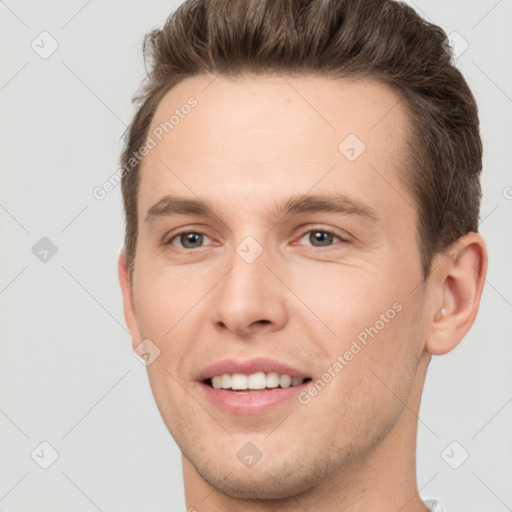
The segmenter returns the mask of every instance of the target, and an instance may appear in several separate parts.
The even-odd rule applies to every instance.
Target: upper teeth
[[[232,389],[236,390],[255,389],[276,388],[279,386],[283,388],[300,385],[304,382],[305,378],[293,378],[286,374],[281,375],[276,372],[270,372],[265,374],[264,372],[257,372],[249,375],[239,373],[218,375],[211,378],[213,388]]]

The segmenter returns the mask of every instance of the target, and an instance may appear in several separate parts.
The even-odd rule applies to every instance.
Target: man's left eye
[[[346,241],[334,233],[329,231],[321,230],[310,230],[303,235],[299,240],[299,242],[307,245],[308,241],[313,247],[323,247],[332,245],[335,241]]]

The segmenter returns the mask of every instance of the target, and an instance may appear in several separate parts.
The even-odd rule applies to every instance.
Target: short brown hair
[[[120,160],[123,168],[122,189],[126,221],[125,252],[131,277],[134,270],[138,227],[137,214],[137,195],[140,178],[140,163],[129,159],[145,144],[152,118],[161,99],[174,86],[185,78],[205,73],[227,75],[284,73],[373,79],[390,87],[406,105],[410,134],[406,142],[407,168],[398,175],[411,195],[418,210],[417,236],[424,278],[429,276],[434,255],[445,250],[461,236],[469,232],[477,232],[481,197],[480,175],[482,166],[482,147],[476,102],[463,76],[453,63],[452,50],[443,29],[424,20],[408,5],[392,0],[186,0],[168,19],[162,29],[153,30],[145,36],[143,50],[145,61],[151,65],[140,92],[132,100],[139,107],[124,136],[125,146]]]

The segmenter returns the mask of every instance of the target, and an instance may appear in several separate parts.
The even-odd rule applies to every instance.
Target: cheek
[[[330,329],[330,337],[334,337],[341,342],[341,347],[348,341],[355,338],[361,333],[361,337],[365,337],[365,329],[375,331],[374,327],[377,321],[377,331],[383,330],[397,317],[396,307],[392,309],[399,295],[396,284],[381,278],[382,273],[368,266],[358,268],[342,265],[333,266],[329,271],[321,270],[312,266],[307,272],[298,273],[293,285],[293,290],[301,290],[297,294],[313,315],[322,321]]]
[[[175,369],[167,369],[168,364],[160,357],[148,369],[148,377],[152,393],[160,414],[170,433],[182,448],[189,443],[199,443],[199,438],[200,429],[196,428],[191,428],[191,425],[200,425],[205,423],[204,411],[191,404],[190,395],[185,392],[182,387],[171,375],[176,374]]]
[[[420,357],[423,333],[420,326],[417,322],[413,303],[405,302],[393,304],[398,307],[388,309],[376,322],[374,318],[370,327],[365,327],[351,340],[352,347],[356,344],[362,349],[354,358],[350,368],[351,372],[346,374],[347,380],[346,384],[351,393],[359,396],[359,403],[373,415],[392,420],[401,411],[408,400],[415,381]],[[388,317],[388,323],[380,319]]]
[[[141,264],[139,276],[134,288],[134,299],[139,327],[142,336],[151,339],[159,339],[164,342],[170,339],[177,328],[181,326],[182,320],[188,320],[197,302],[205,295],[204,281],[194,276],[192,272],[185,274],[179,269],[168,268],[163,271],[153,270],[145,272]]]
[[[325,436],[334,435],[333,444],[343,447],[347,440],[356,439],[362,447],[375,442],[392,428],[404,410],[414,385],[418,362],[415,349],[420,339],[419,333],[411,330],[410,315],[405,307],[373,337],[369,335],[365,345],[354,336],[347,335],[329,346],[331,366],[342,357],[342,367],[335,376],[306,408],[310,408],[307,416],[317,418],[316,430],[323,432]]]
[[[188,272],[186,276],[181,270],[168,268],[164,271],[149,271],[145,274],[141,271],[138,280],[135,284],[134,297],[138,323],[141,336],[152,341],[160,351],[158,358],[147,367],[150,384],[158,406],[170,411],[178,410],[187,404],[187,398],[180,384],[184,384],[184,376],[189,365],[191,341],[199,338],[198,330],[204,323],[204,317],[198,317],[202,314],[201,300],[205,295],[205,280]],[[140,269],[144,271],[142,264]]]
[[[338,388],[342,401],[346,396],[349,403],[355,398],[355,408],[360,403],[362,409],[378,405],[379,400],[389,399],[390,403],[399,402],[395,394],[406,400],[416,374],[424,334],[416,303],[417,297],[401,288],[400,280],[380,279],[378,273],[356,271],[341,267],[338,272],[325,275],[320,279],[311,272],[297,284],[297,288],[302,290],[302,299],[315,314],[311,316],[311,321],[306,319],[309,328],[316,333],[316,342],[321,344],[327,357],[325,369],[337,374],[333,388]],[[327,337],[319,335],[323,328],[322,323],[330,329]],[[338,361],[342,365],[337,366],[338,371],[331,367]],[[311,286],[315,282],[322,282],[323,286]]]

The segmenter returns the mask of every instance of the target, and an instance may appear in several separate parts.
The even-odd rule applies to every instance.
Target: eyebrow
[[[281,202],[275,202],[275,214],[280,217],[292,214],[298,214],[314,212],[323,212],[358,216],[375,222],[379,219],[375,210],[358,199],[344,194],[336,193],[322,194],[295,195]],[[218,217],[211,205],[204,200],[172,195],[166,195],[148,209],[145,220],[148,224],[153,222],[159,218],[180,215],[197,215],[207,217]]]

